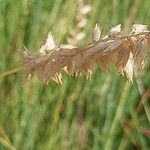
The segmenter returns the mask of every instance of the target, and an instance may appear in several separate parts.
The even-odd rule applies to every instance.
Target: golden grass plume
[[[130,33],[127,33],[121,29],[121,25],[116,25],[118,26],[112,28],[108,33],[109,34],[101,38],[101,29],[96,25],[94,29],[92,34],[93,42],[90,43],[81,47],[76,47],[72,45],[56,45],[53,38],[51,34],[49,34],[46,42],[35,55],[26,50],[24,51],[22,55],[24,67],[23,71],[25,76],[26,80],[30,80],[33,74],[37,74],[39,79],[44,83],[48,83],[48,81],[52,79],[58,83],[62,83],[62,77],[61,72],[64,71],[70,74],[74,74],[78,76],[85,74],[87,78],[91,78],[92,69],[95,64],[100,66],[102,70],[107,70],[111,64],[114,64],[119,72],[123,75],[125,74],[129,80],[133,80],[134,73],[134,69],[144,69],[144,61],[150,47],[150,31],[148,31],[147,26],[139,24],[133,25]]]

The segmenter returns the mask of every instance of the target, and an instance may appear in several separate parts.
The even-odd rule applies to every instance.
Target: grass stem
[[[110,131],[108,137],[104,146],[104,150],[111,150],[113,145],[115,135],[117,131],[118,124],[121,117],[122,117],[123,111],[125,108],[125,104],[130,88],[131,85],[129,81],[127,81],[125,87],[121,98],[116,112],[114,119],[112,123]]]
[[[0,79],[5,77],[6,76],[10,75],[14,73],[16,73],[22,69],[22,67],[19,67],[12,69],[3,73],[0,73]]]

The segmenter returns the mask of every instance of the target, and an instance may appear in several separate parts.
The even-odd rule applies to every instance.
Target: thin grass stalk
[[[140,124],[137,116],[134,111],[132,114],[131,112],[131,116],[133,121],[132,121],[134,126],[135,132],[136,130],[136,135],[139,140],[139,147],[144,150],[147,150],[147,148],[148,150],[147,145],[144,139],[143,140],[143,135],[139,132],[140,130]]]
[[[12,145],[2,138],[0,136],[0,143],[5,147],[10,150],[16,150]]]
[[[141,80],[138,75],[138,71],[139,70],[135,69],[135,76],[137,84],[137,88],[138,88],[141,98],[142,96],[143,95],[145,90],[144,87],[142,80]],[[150,124],[150,114],[149,116],[150,113],[148,105],[147,107],[147,102],[145,102],[141,101],[144,107],[145,113],[146,111],[147,118]]]
[[[114,140],[113,139],[114,135],[115,137],[117,127],[120,119],[122,117],[123,111],[125,107],[126,100],[130,89],[131,85],[129,81],[127,81],[125,85],[123,93],[118,106],[114,119],[112,123],[111,128],[109,134],[107,138],[107,140],[104,146],[104,150],[111,150],[113,145]]]
[[[12,69],[0,74],[0,78],[4,78],[4,77],[18,72],[24,67],[19,67]]]
[[[121,141],[118,147],[118,150],[124,150],[125,149],[127,144],[128,144],[128,140],[127,140],[126,136],[124,136]]]

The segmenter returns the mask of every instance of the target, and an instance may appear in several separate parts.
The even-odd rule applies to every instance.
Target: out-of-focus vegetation
[[[56,150],[60,149],[65,150],[91,149],[96,150],[110,150],[117,149],[121,150],[128,149],[139,149],[146,150],[150,149],[150,108],[148,100],[150,97],[150,65],[147,58],[147,64],[144,71],[142,71],[140,77],[134,81],[134,84],[126,82],[126,78],[121,76],[112,67],[107,73],[97,68],[92,77],[92,81],[88,81],[83,77],[77,79],[73,76],[64,75],[63,85],[59,85],[52,81],[47,85],[43,85],[35,76],[29,84],[25,86],[20,72],[11,74],[0,79],[0,150],[10,149],[23,150]],[[43,43],[45,38],[50,30],[58,43],[66,43],[71,29],[75,28],[76,5],[75,0],[0,0],[0,74],[12,69],[20,66],[20,50],[23,50],[24,45],[31,51],[36,51]],[[103,29],[104,33],[114,26],[121,23],[126,28],[135,23],[147,24],[150,28],[150,0],[88,0],[84,2],[92,5],[92,10],[88,17],[88,23],[85,28],[86,38],[80,42],[79,46],[91,41],[91,33],[95,23],[99,23]],[[139,89],[144,89],[140,94]]]

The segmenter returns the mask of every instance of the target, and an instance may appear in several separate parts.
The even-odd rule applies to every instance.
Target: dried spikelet
[[[133,82],[134,70],[136,68],[141,69],[144,65],[144,60],[147,54],[150,47],[150,31],[146,30],[145,26],[134,26],[134,30],[128,34],[121,30],[121,26],[120,25],[113,28],[109,31],[107,38],[103,39],[100,39],[101,31],[96,24],[93,35],[92,33],[93,39],[93,43],[80,47],[76,47],[72,45],[64,45],[56,46],[51,34],[48,37],[46,43],[42,46],[37,54],[32,54],[27,51],[23,51],[24,74],[26,79],[29,80],[35,72],[38,76],[42,82],[47,83],[51,79],[58,83],[62,84],[62,78],[61,71],[64,70],[69,74],[75,74],[77,77],[82,75],[83,73],[87,78],[91,79],[92,69],[95,64],[99,65],[103,70],[107,71],[111,64],[114,64],[119,72],[126,75],[128,79]]]
[[[134,69],[134,65],[133,54],[130,52],[129,58],[125,66],[122,71],[123,71],[122,74],[124,72],[129,80],[133,83],[133,77]]]
[[[93,41],[97,41],[100,40],[101,33],[101,29],[96,23],[94,30],[93,28],[92,37]]]
[[[113,63],[112,55],[108,53],[109,54],[105,55],[98,54],[94,56],[95,63],[99,65],[99,66],[102,70],[107,71],[109,67],[110,64]]]
[[[41,76],[41,73],[46,64],[48,60],[48,59],[47,55],[43,56],[41,53],[33,54],[30,53],[26,51],[25,50],[22,54],[22,58],[24,65],[24,76],[27,81],[29,81],[31,77],[34,73],[37,73],[38,75],[40,74]]]
[[[134,34],[142,33],[143,32],[147,32],[148,30],[146,25],[138,24],[134,24],[132,27],[131,33]]]
[[[117,53],[115,59],[117,68],[122,68],[120,69],[124,68],[129,58],[129,55],[131,51],[132,53],[134,46],[134,45],[130,38],[126,38],[122,39],[122,45],[118,48],[120,49],[118,49],[114,52]]]
[[[112,28],[111,29],[108,34],[109,37],[116,37],[119,33],[120,35],[121,29],[121,24],[118,25]]]
[[[139,68],[143,68],[144,66],[144,60],[146,56],[148,49],[148,37],[146,36],[142,37],[140,37],[137,42],[135,49],[136,53],[135,51],[134,58],[134,60],[136,64]]]
[[[80,54],[82,55],[78,55],[78,57],[75,57],[74,60],[74,72],[78,73],[76,74],[78,75],[82,75],[82,74],[86,75],[86,77],[90,79],[91,77],[92,70],[93,66],[93,60],[91,54],[90,56],[85,58],[84,54]]]
[[[149,38],[150,40],[148,30],[146,25],[136,24],[134,25],[133,25],[131,33],[137,34],[141,33],[145,33],[144,35],[140,35],[134,40],[136,40],[135,47],[133,51],[133,53],[134,61],[137,67],[141,69],[144,68],[144,60],[146,56],[148,50],[149,44]]]
[[[45,44],[45,45],[42,46],[39,51],[41,54],[45,54],[52,50],[56,47],[54,40],[54,38],[53,38],[51,33],[49,33],[47,39],[47,40]]]

